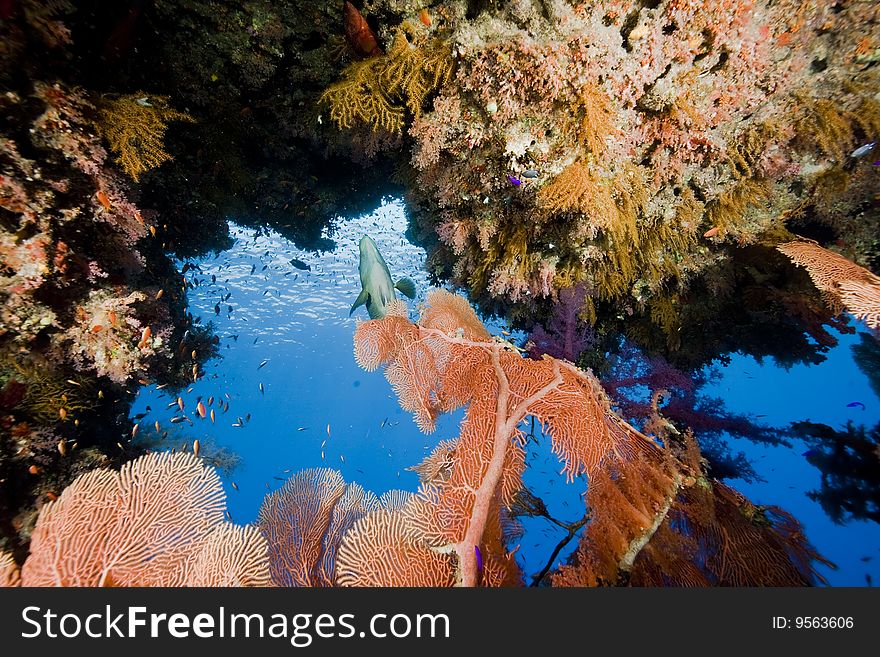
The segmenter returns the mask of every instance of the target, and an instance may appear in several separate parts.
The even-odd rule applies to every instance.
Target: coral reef
[[[619,312],[646,320],[666,333],[668,351],[682,348],[680,311],[694,285],[718,281],[730,272],[724,265],[743,246],[791,241],[788,228],[809,234],[820,221],[835,239],[844,239],[867,262],[876,252],[877,208],[865,205],[879,189],[867,158],[850,155],[877,134],[876,69],[863,64],[844,35],[877,13],[863,2],[836,10],[806,2],[716,4],[619,2],[608,3],[548,2],[531,12],[522,9],[537,2],[490,8],[471,21],[451,13],[443,28],[456,54],[457,74],[440,91],[431,110],[414,119],[410,129],[414,183],[408,192],[417,234],[432,252],[431,262],[487,309],[498,310],[514,301],[513,315],[528,325],[528,317],[557,300],[559,291],[582,281],[589,291],[585,314],[595,305],[599,324],[614,323]],[[875,22],[868,21],[866,40],[877,39]],[[858,228],[844,218],[860,212]]]

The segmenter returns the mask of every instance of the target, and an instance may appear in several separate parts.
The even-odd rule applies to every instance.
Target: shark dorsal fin
[[[360,306],[369,302],[369,294],[366,289],[362,289],[350,310],[350,317],[356,309]]]
[[[406,296],[411,300],[415,298],[416,294],[415,284],[410,278],[404,277],[397,281],[395,285],[396,289]]]

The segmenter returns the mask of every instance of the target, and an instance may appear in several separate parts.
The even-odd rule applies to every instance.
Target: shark
[[[366,308],[371,319],[381,319],[387,314],[386,305],[396,298],[395,288],[410,299],[414,299],[416,294],[415,285],[411,279],[404,277],[393,284],[390,271],[374,240],[365,234],[361,239],[359,245],[360,260],[359,265],[359,272],[362,289],[350,310],[350,317],[359,306],[366,304]]]

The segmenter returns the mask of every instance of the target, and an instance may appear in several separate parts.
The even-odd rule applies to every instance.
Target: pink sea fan
[[[43,507],[32,536],[30,555],[22,568],[22,581],[25,586],[164,586],[240,584],[265,585],[269,583],[265,543],[255,531],[230,528],[224,521],[225,497],[218,475],[192,454],[152,453],[125,464],[119,472],[103,469],[92,471],[77,478],[57,499]]]

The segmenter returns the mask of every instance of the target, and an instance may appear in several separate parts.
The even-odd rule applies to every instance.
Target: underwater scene
[[[417,587],[870,587],[880,579],[880,7],[874,0],[607,0],[360,0],[0,0],[0,586]]]

